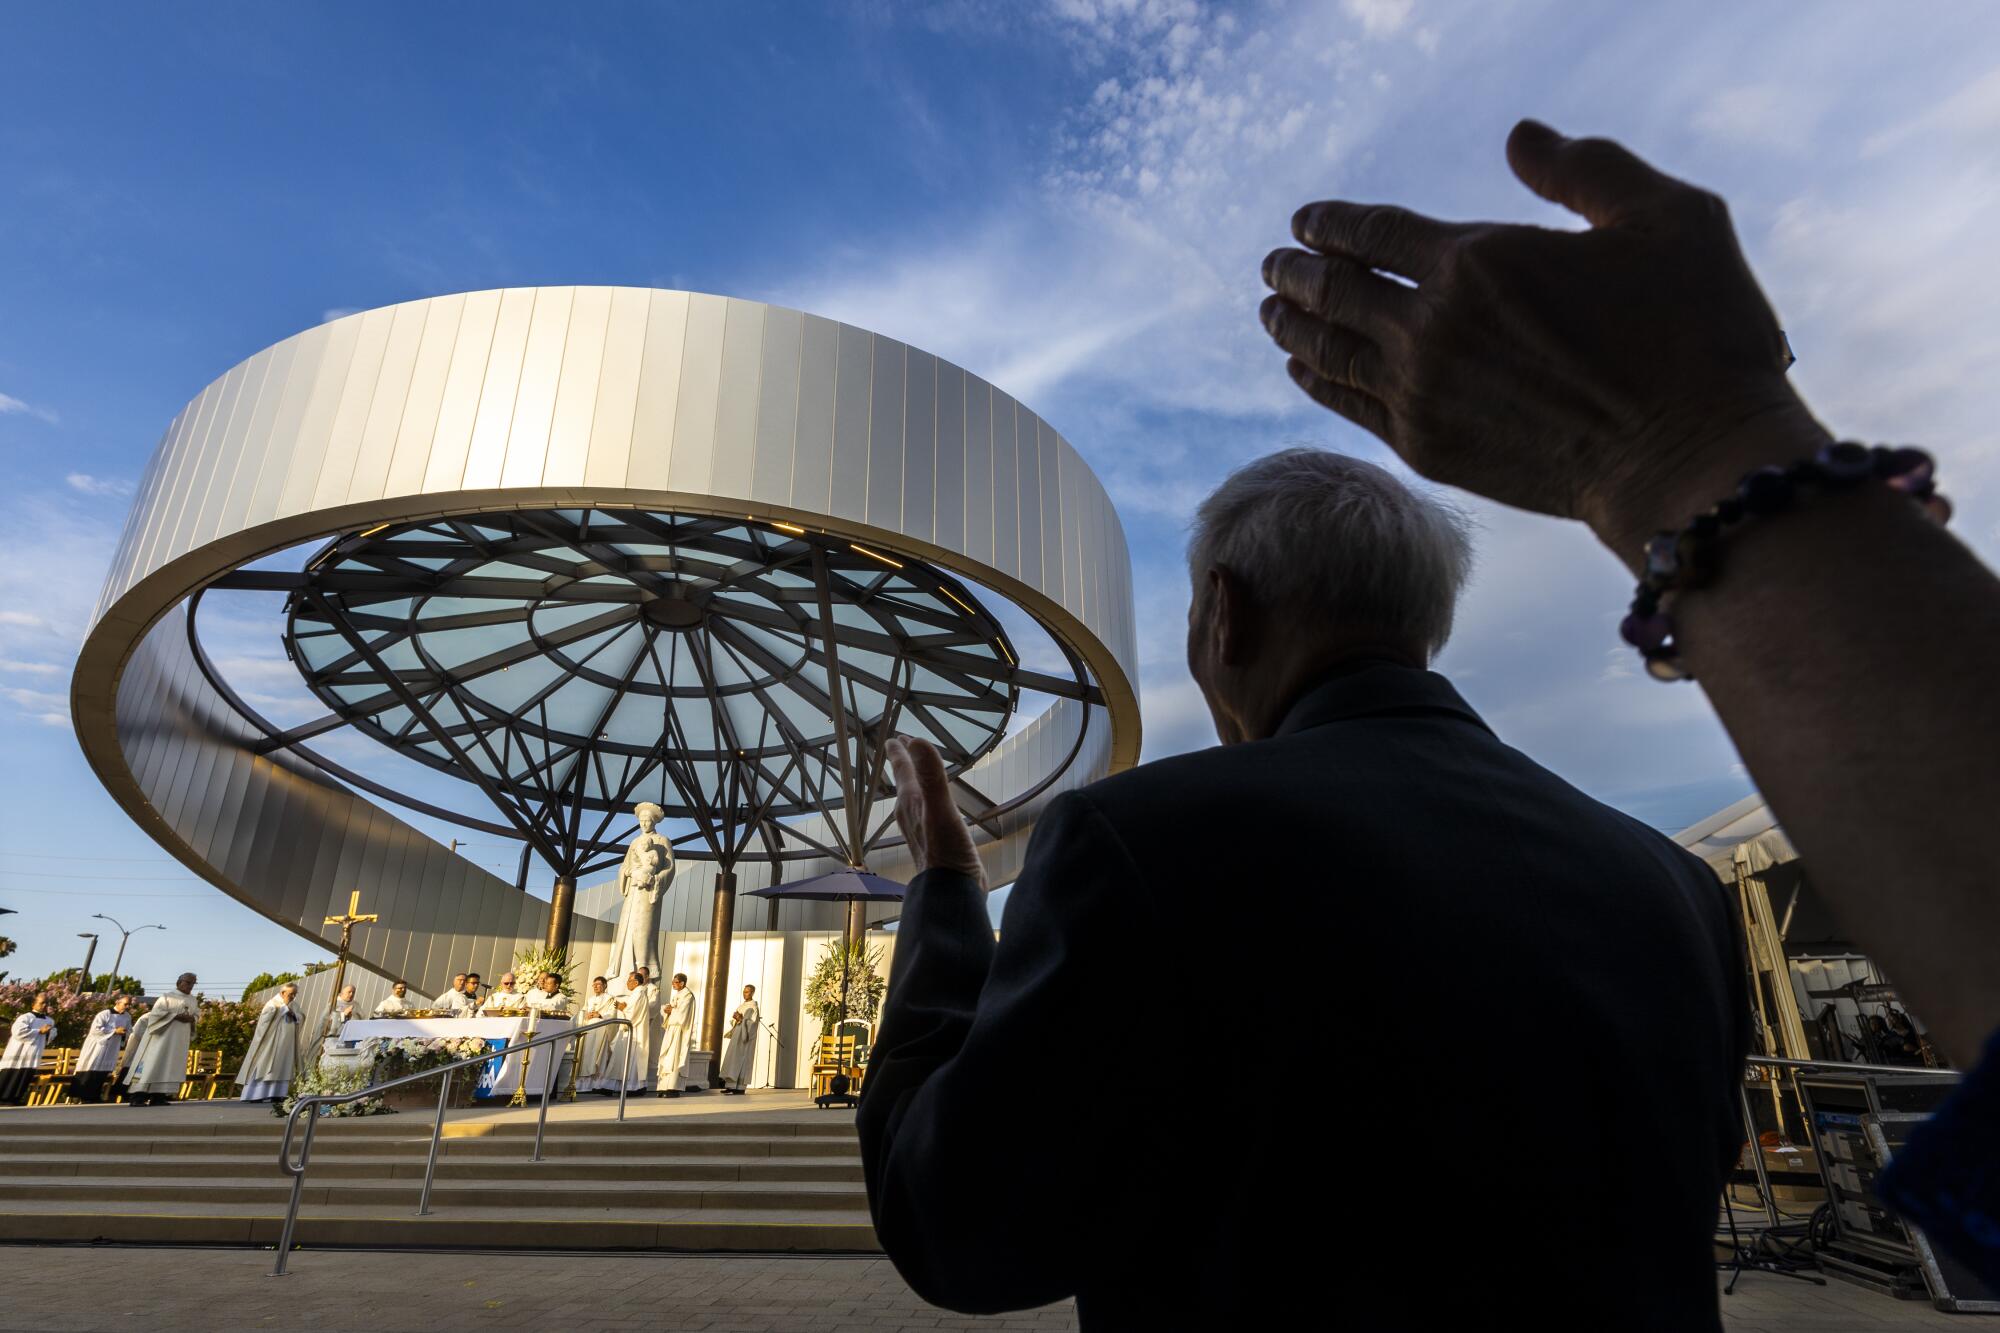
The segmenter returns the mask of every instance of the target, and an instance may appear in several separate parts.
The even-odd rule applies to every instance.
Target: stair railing
[[[427,1216],[451,1085],[449,1074],[540,1046],[576,1041],[586,1034],[609,1026],[624,1026],[631,1036],[635,1020],[615,1017],[518,1042],[349,1093],[308,1095],[297,1099],[287,1120],[279,1154],[280,1170],[292,1177],[292,1189],[271,1276],[285,1276],[301,1203],[304,1179],[320,1108],[378,1097],[387,1090],[442,1076],[437,1108],[417,1215]],[[561,1061],[541,1097],[531,1161],[540,1162],[549,1102],[554,1094]],[[616,1120],[624,1121],[634,1041],[625,1042]],[[299,1135],[296,1161],[292,1153],[295,1128],[302,1114],[306,1116],[304,1131]]]

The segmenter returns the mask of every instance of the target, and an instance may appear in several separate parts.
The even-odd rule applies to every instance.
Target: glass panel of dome
[[[545,635],[555,630],[566,627],[602,614],[608,609],[607,603],[580,601],[559,603],[545,602],[536,605],[532,614],[532,621],[536,631]]]
[[[544,659],[530,659],[503,670],[488,672],[467,687],[478,697],[505,711],[513,711],[555,680],[560,674],[555,666]]]
[[[628,692],[618,703],[602,732],[606,737],[625,744],[649,746],[658,742],[664,730],[664,701],[657,695],[641,695]]]
[[[405,556],[400,558],[404,563],[416,565],[435,571],[440,569],[453,562],[448,559],[439,557],[417,556]],[[358,569],[362,572],[368,572],[365,566],[357,566],[351,562],[344,562],[345,567]]]
[[[470,615],[490,616],[496,613],[513,610],[525,615],[529,602],[512,595],[504,597],[434,596],[424,601],[418,617],[425,623],[433,623],[441,619]]]
[[[413,715],[407,707],[398,705],[373,715],[374,724],[392,734],[399,734],[410,721]]]
[[[399,638],[384,647],[378,638],[373,650],[392,671],[418,671],[426,669],[418,654],[407,638]]]
[[[470,573],[475,577],[513,580],[521,579],[539,582],[551,576],[547,571],[513,563],[509,561],[496,561],[475,567]]]
[[[479,626],[461,629],[426,631],[417,636],[423,653],[427,654],[443,669],[452,670],[505,648],[519,645],[521,638],[519,627],[511,624]]]
[[[586,738],[598,722],[610,700],[610,691],[592,682],[573,679],[555,690],[543,703],[548,725],[553,729]]]
[[[298,650],[309,666],[318,669],[348,652],[346,642],[336,633],[324,632],[311,635],[299,634],[294,640]]]

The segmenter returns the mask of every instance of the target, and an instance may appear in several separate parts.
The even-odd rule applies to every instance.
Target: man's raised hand
[[[985,887],[984,872],[968,828],[952,798],[946,768],[937,750],[925,740],[894,737],[887,742],[885,751],[896,788],[896,816],[918,873],[928,869],[947,869],[970,875]]]
[[[1307,204],[1292,219],[1301,248],[1281,248],[1266,258],[1262,274],[1274,292],[1259,313],[1270,336],[1289,354],[1288,373],[1315,400],[1380,436],[1421,474],[1522,508],[1584,520],[1628,559],[1655,528],[1683,523],[1751,467],[1808,454],[1827,438],[1784,379],[1789,356],[1780,328],[1741,255],[1725,208],[1717,197],[1665,175],[1610,140],[1567,138],[1534,121],[1522,121],[1507,140],[1508,161],[1525,185],[1591,223],[1582,233],[1504,224],[1442,222],[1398,208],[1335,201]]]

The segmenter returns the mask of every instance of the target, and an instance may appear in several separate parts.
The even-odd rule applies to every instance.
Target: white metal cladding
[[[296,758],[253,755],[251,734],[195,669],[179,617],[160,619],[206,581],[264,553],[374,523],[486,509],[619,505],[792,520],[882,544],[960,572],[1021,602],[1087,661],[1106,697],[1060,790],[1136,761],[1139,745],[1130,564],[1122,527],[1103,488],[1067,441],[1009,396],[960,368],[902,343],[806,313],[716,296],[632,288],[561,287],[485,291],[410,302],[330,321],[256,354],[206,387],[171,423],[145,472],[77,667],[71,696],[79,739],[102,781],[182,861],[254,908],[315,939],[354,886],[371,891],[385,924],[357,929],[357,956],[373,969],[430,990],[453,970],[505,968],[515,943],[542,935],[548,905],[473,866]],[[985,789],[1004,800],[1056,766],[1085,709],[1062,701],[980,763]],[[691,929],[705,918],[709,869],[688,863],[661,927]],[[986,852],[997,883],[1013,876],[1039,799],[1008,819]],[[823,927],[837,909],[792,903],[781,909],[781,929]],[[764,928],[766,905],[752,899],[738,910],[743,928]],[[579,916],[576,944],[609,948]],[[746,864],[738,874],[745,889],[768,869]]]

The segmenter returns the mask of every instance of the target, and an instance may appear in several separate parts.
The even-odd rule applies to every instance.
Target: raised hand
[[[925,740],[895,737],[886,742],[885,751],[896,788],[896,817],[919,873],[933,868],[954,870],[972,876],[985,886],[985,877],[971,834],[951,795],[946,768],[937,750]]]
[[[1381,437],[1421,474],[1519,507],[1588,521],[1614,550],[1631,560],[1652,530],[1684,523],[1751,467],[1809,454],[1827,439],[1784,378],[1791,353],[1741,253],[1721,199],[1659,172],[1611,140],[1566,138],[1538,122],[1522,121],[1509,136],[1506,155],[1517,176],[1536,193],[1583,216],[1592,227],[1580,233],[1504,224],[1442,222],[1394,207],[1335,201],[1307,204],[1293,218],[1293,232],[1306,249],[1280,248],[1265,259],[1263,276],[1274,292],[1259,311],[1268,333],[1291,357],[1287,371],[1312,398]]]

